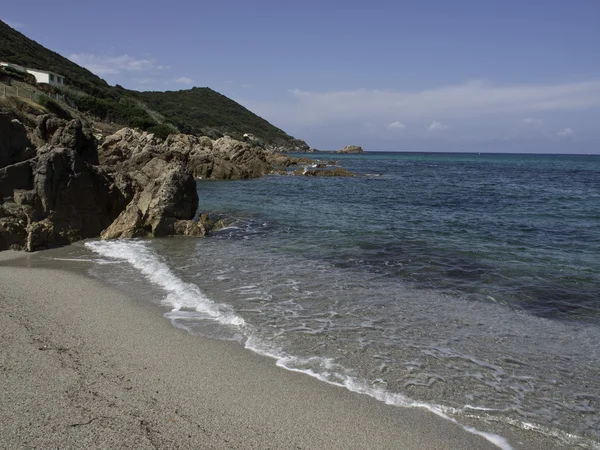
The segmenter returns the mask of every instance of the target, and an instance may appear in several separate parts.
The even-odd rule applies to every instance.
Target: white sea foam
[[[439,416],[454,423],[470,433],[481,436],[503,450],[512,450],[513,448],[504,437],[491,433],[481,431],[469,426],[463,425],[447,414],[460,412],[459,410],[439,405],[433,405],[414,401],[400,394],[389,392],[382,388],[371,385],[365,381],[351,375],[349,370],[336,363],[331,358],[317,357],[302,358],[288,355],[281,349],[267,343],[251,335],[246,341],[245,348],[264,356],[270,357],[276,360],[276,365],[287,370],[302,373],[308,375],[326,383],[345,388],[356,393],[367,395],[386,404],[401,407],[417,407],[426,409]]]
[[[213,302],[204,295],[196,285],[185,282],[176,276],[162,260],[143,241],[129,240],[118,240],[114,241],[99,241],[89,242],[84,245],[103,256],[128,262],[137,269],[150,281],[161,288],[167,293],[166,297],[162,300],[162,304],[176,311],[183,309],[192,309],[203,315],[207,319],[211,319],[225,325],[234,325],[240,327],[245,324],[244,319],[234,313],[230,307]]]
[[[68,258],[52,257],[51,260],[62,261],[84,262],[92,262],[100,264],[113,264],[118,263],[115,261],[110,261],[105,259],[99,258],[89,259],[91,258]]]
[[[156,253],[152,251],[144,241],[130,240],[118,240],[114,241],[95,241],[84,244],[90,249],[103,256],[114,260],[127,262],[142,273],[147,279],[164,290],[167,294],[161,303],[174,309],[165,315],[176,327],[192,331],[182,321],[198,319],[209,319],[224,325],[233,325],[246,336],[244,346],[255,353],[275,359],[277,366],[291,371],[303,373],[330,384],[345,388],[353,392],[367,395],[387,404],[402,407],[418,407],[427,409],[439,416],[460,426],[470,433],[480,435],[503,450],[512,450],[511,446],[503,437],[462,425],[447,414],[459,412],[452,408],[417,402],[396,393],[391,393],[380,387],[374,386],[353,375],[352,371],[336,363],[333,359],[317,356],[304,358],[289,355],[281,348],[260,338],[249,325],[228,306],[214,302],[207,298],[195,284],[185,282],[175,275]],[[247,285],[242,288],[251,291],[257,286]]]
[[[217,231],[220,232],[228,230],[238,230],[242,229],[242,228],[238,226],[230,225],[231,226],[226,226],[218,229]]]

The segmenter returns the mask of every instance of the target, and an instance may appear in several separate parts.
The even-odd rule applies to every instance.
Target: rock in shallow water
[[[285,168],[299,163],[298,159],[272,153],[261,147],[227,137],[213,141],[208,138],[185,135],[172,135],[164,141],[151,134],[127,128],[105,138],[99,150],[90,128],[78,120],[67,121],[50,116],[39,116],[35,130],[29,130],[29,134],[39,147],[34,151],[25,126],[6,115],[0,115],[0,127],[5,133],[0,136],[0,250],[11,248],[33,251],[70,243],[81,239],[100,236],[105,239],[122,237],[182,235],[202,236],[217,225],[203,215],[198,222],[193,220],[198,207],[198,196],[194,177],[213,179],[239,179],[259,177],[271,173],[285,173]],[[317,175],[342,175],[343,169],[336,169],[330,173]]]
[[[354,173],[342,168],[338,167],[331,169],[321,169],[307,170],[300,174],[307,176],[354,176]]]
[[[338,153],[357,154],[362,153],[364,152],[362,148],[362,147],[354,145],[347,145],[342,149],[337,152]]]

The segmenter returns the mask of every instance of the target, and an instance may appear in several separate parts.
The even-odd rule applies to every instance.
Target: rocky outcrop
[[[198,205],[195,180],[187,166],[175,157],[153,153],[151,149],[143,149],[129,160],[122,159],[119,171],[118,165],[97,165],[99,160],[93,137],[79,120],[67,122],[48,117],[41,117],[35,132],[44,143],[31,158],[0,168],[0,250],[10,248],[31,251],[67,244],[85,238],[103,235],[107,237],[130,236],[162,236],[178,232],[198,236],[206,232],[209,223],[199,225],[193,221]],[[22,159],[27,150],[21,146],[21,152],[11,152],[20,155],[16,159]],[[13,127],[19,134],[21,127]],[[125,131],[124,136],[134,135]]]
[[[12,248],[32,251],[70,243],[87,237],[96,236],[111,223],[128,201],[131,195],[127,185],[102,168],[87,163],[76,150],[57,147],[52,149],[46,148],[41,155],[26,161],[0,169],[0,183],[3,187],[0,208],[0,249]]]
[[[347,145],[342,149],[338,151],[337,152],[337,153],[348,154],[358,154],[363,153],[363,151],[362,147],[354,145]]]
[[[106,239],[125,237],[180,235],[203,236],[212,228],[221,226],[204,215],[195,220],[199,202],[195,178],[229,180],[259,177],[271,173],[287,173],[286,169],[299,164],[314,164],[314,160],[293,158],[269,151],[252,140],[241,142],[226,136],[216,140],[188,135],[171,135],[165,141],[152,134],[125,128],[107,137],[102,136],[101,145],[88,126],[79,120],[65,120],[48,115],[38,117],[35,128],[29,128],[5,114],[0,114],[0,250],[11,248],[33,251],[70,243],[84,238],[101,236]],[[306,175],[352,175],[341,168],[307,171]]]
[[[327,177],[336,176],[354,176],[354,174],[347,170],[340,167],[338,167],[331,169],[323,168],[319,168],[311,170],[302,171],[299,175],[310,176],[329,176]]]
[[[297,159],[273,153],[250,142],[242,142],[226,136],[214,141],[205,136],[200,137],[182,134],[170,135],[164,142],[152,135],[126,128],[111,136],[107,137],[99,150],[100,163],[114,167],[118,170],[127,170],[140,165],[157,156],[166,159],[176,159],[187,165],[194,177],[204,179],[227,180],[244,179],[260,177],[270,173],[275,173],[286,167],[297,164]]]

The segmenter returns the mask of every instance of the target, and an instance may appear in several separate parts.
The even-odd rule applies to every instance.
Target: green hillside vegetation
[[[282,146],[307,145],[302,141],[297,140],[232,100],[208,88],[201,88],[172,92],[141,92],[131,91],[119,86],[110,86],[104,80],[55,52],[51,51],[0,21],[0,61],[11,63],[35,69],[50,71],[65,76],[68,86],[53,89],[66,96],[80,112],[88,112],[102,120],[156,132],[164,137],[170,132],[182,132],[190,134],[205,135],[216,138],[227,134],[240,139],[244,133],[250,133],[267,144]]]
[[[274,143],[285,143],[293,138],[263,119],[227,97],[207,87],[195,87],[187,90],[160,92],[139,92],[138,97],[153,109],[159,111],[165,116],[184,133],[206,135],[214,138],[226,134],[241,140],[244,133],[250,133],[267,142]]]
[[[129,100],[127,92],[110,86],[102,79],[86,69],[81,67],[64,57],[44,47],[0,21],[0,60],[11,63],[35,69],[50,71],[65,76],[69,85],[66,89],[54,88],[70,97],[81,112],[89,112],[103,120],[107,120],[145,129],[156,124],[145,110],[139,107],[135,101]]]

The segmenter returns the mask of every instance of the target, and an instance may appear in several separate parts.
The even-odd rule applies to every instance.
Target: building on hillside
[[[34,76],[37,83],[45,83],[53,85],[61,86],[65,84],[65,77],[56,73],[52,72],[35,69],[31,69],[18,65],[10,63],[4,62],[0,62],[0,66],[9,67],[24,72],[28,73]]]

